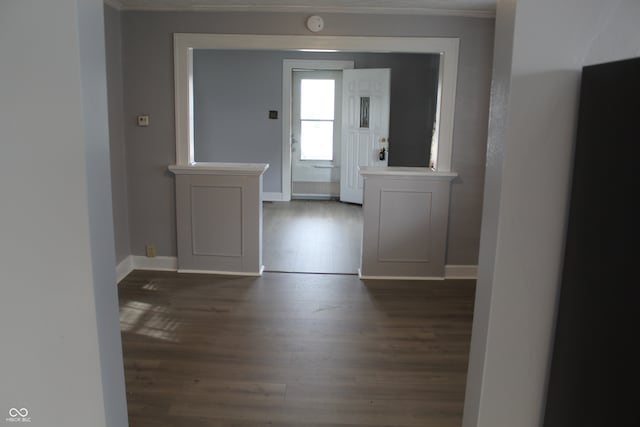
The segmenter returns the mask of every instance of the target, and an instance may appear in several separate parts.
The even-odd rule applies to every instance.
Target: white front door
[[[390,69],[356,69],[343,71],[342,140],[340,190],[340,201],[363,204],[363,180],[359,172],[359,167],[366,166],[387,166],[390,99]],[[385,153],[381,159],[381,150]]]

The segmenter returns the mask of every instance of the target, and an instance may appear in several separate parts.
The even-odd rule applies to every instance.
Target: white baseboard
[[[262,200],[265,201],[285,201],[283,193],[279,192],[263,192],[262,195]]]
[[[264,269],[262,265],[259,272],[246,272],[228,271],[206,270],[179,269],[178,268],[178,273],[184,273],[205,274],[221,275],[230,276],[241,276],[258,277],[263,275]]]
[[[445,277],[409,276],[374,276],[362,275],[360,269],[358,269],[358,276],[364,280],[434,280],[457,279],[477,279],[477,265],[445,265]]]
[[[118,283],[123,279],[130,273],[133,271],[132,256],[128,256],[120,262],[116,267],[116,283]]]
[[[117,283],[118,283],[134,270],[138,269],[143,270],[170,271],[177,271],[177,257],[171,257],[162,256],[156,257],[151,257],[130,255],[119,263],[116,268],[116,273]]]
[[[262,265],[259,272],[242,272],[222,271],[194,270],[178,269],[177,258],[164,256],[152,257],[130,255],[119,263],[116,268],[117,282],[118,283],[134,270],[170,271],[176,271],[182,273],[214,274],[221,275],[248,276],[262,276],[265,267]]]
[[[365,280],[405,280],[409,281],[440,280],[444,280],[444,277],[426,276],[378,276],[362,275],[361,269],[358,269],[358,275],[360,279]]]
[[[314,194],[294,193],[296,194],[292,194],[292,200],[294,199],[311,200],[337,200],[339,199],[339,195],[326,194]]]
[[[477,279],[477,273],[478,265],[445,265],[445,279]]]
[[[130,255],[119,263],[116,268],[116,277],[118,283],[131,272],[136,269],[145,270],[168,271],[177,271],[187,273],[197,273],[227,275],[262,276],[264,269],[263,265],[259,273],[243,272],[215,271],[189,270],[177,270],[177,257],[168,257],[164,256],[154,257],[138,256]],[[360,269],[358,269],[358,275],[361,279],[368,280],[433,280],[456,279],[477,279],[477,265],[445,265],[445,277],[418,277],[396,276],[374,276],[362,275]]]
[[[159,256],[155,257],[137,256],[132,256],[132,263],[134,269],[146,270],[167,271],[177,271],[178,264],[177,261],[177,257]]]

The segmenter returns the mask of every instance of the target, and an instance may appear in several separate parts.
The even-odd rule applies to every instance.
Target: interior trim
[[[188,270],[178,270],[177,265],[177,257],[172,257],[162,256],[151,258],[145,256],[129,255],[117,265],[116,270],[117,284],[134,270],[176,271],[188,273]],[[477,265],[445,265],[445,277],[416,277],[362,276],[358,268],[358,273],[359,277],[364,280],[433,280],[456,279],[477,279]],[[239,273],[235,272],[208,272],[198,270],[198,273],[209,274],[238,275]],[[257,276],[263,274],[264,268],[263,265],[259,274],[252,274]],[[248,277],[251,273],[240,273]],[[306,274],[304,273],[295,273],[298,274]]]
[[[134,255],[129,255],[116,266],[116,270],[117,284],[130,273],[135,270],[169,271],[177,271],[178,262],[177,261],[177,257],[164,256],[150,257]]]
[[[405,6],[366,6],[332,5],[324,6],[316,4],[312,5],[298,4],[255,4],[259,2],[232,5],[228,4],[186,4],[176,1],[171,4],[160,4],[146,1],[128,0],[104,0],[105,3],[122,10],[157,11],[184,11],[207,12],[269,12],[273,13],[350,14],[397,15],[417,15],[450,16],[493,19],[496,15],[495,9],[474,9]]]
[[[244,34],[209,34],[174,33],[175,120],[176,138],[176,165],[187,165],[194,162],[193,97],[193,49],[309,50],[332,50],[360,52],[434,53],[440,55],[440,77],[438,87],[438,140],[435,170],[439,172],[447,172],[451,170],[453,143],[453,130],[459,49],[459,39],[440,37],[385,37],[339,36],[254,35]],[[283,163],[282,167],[286,168],[291,166]]]
[[[284,196],[282,192],[263,192],[262,195],[262,201],[271,201],[269,202],[278,201],[287,201]]]
[[[334,60],[286,59],[283,61],[282,84],[282,169],[281,173],[283,200],[288,202],[292,197],[292,168],[293,164],[291,143],[293,122],[292,121],[293,112],[292,107],[293,79],[292,72],[296,69],[305,69],[326,71],[354,69],[354,61],[350,60]]]
[[[472,279],[477,280],[478,265],[445,265],[445,279]]]

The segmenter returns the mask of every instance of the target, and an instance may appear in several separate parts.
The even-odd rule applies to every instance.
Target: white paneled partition
[[[364,224],[362,258],[360,274],[363,279],[388,278],[411,279],[445,278],[445,258],[449,203],[451,181],[458,175],[453,172],[435,172],[428,168],[386,167],[362,167],[360,172],[364,179],[364,201],[363,208]]]
[[[263,269],[262,258],[262,177],[268,166],[267,164],[195,163],[185,166],[170,166],[169,168],[176,176],[176,204],[178,264],[178,272],[201,272],[225,274],[260,275]]]

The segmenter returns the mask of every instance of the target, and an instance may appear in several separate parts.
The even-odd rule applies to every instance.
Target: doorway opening
[[[420,156],[436,171],[450,171],[451,165],[454,108],[456,88],[459,39],[454,38],[368,37],[302,36],[244,35],[206,34],[185,34],[175,33],[174,38],[174,58],[176,133],[176,165],[185,165],[209,161],[236,161],[233,155],[227,155],[228,160],[214,156],[215,160],[208,160],[207,150],[198,156],[197,106],[198,101],[194,96],[199,92],[198,85],[197,57],[200,52],[216,50],[223,52],[239,51],[244,59],[254,53],[280,52],[287,57],[300,57],[309,52],[321,54],[327,59],[345,59],[343,55],[362,52],[397,55],[431,54],[436,56],[435,67],[425,70],[430,76],[435,70],[437,94],[433,138],[429,138],[433,143],[430,148],[431,156]],[[246,129],[253,130],[252,126],[237,126],[239,120],[226,120],[224,112],[242,111],[244,115],[240,120],[245,125],[247,109],[228,108],[249,94],[253,100],[276,88],[278,83],[265,85],[265,67],[245,66],[228,77],[220,76],[218,72],[209,75],[201,74],[207,80],[229,82],[255,72],[261,73],[257,81],[261,83],[255,94],[243,87],[232,96],[218,123],[208,124],[217,135],[225,131],[219,127],[230,126],[236,132],[222,139],[231,145],[233,139],[240,139],[232,145],[241,149],[243,144],[256,140],[265,141],[264,131],[257,139],[247,134]],[[271,200],[289,200],[291,194],[289,168],[281,167],[281,185],[274,184],[277,189],[265,191]],[[291,152],[288,144],[283,144],[280,159],[270,155],[276,152],[269,149],[259,162],[279,166],[289,166],[291,159]],[[405,113],[411,109],[403,108],[399,114],[401,119],[406,119],[411,123],[422,122],[411,115]],[[277,171],[276,167],[272,168],[264,180],[267,185]],[[411,85],[411,99],[417,100],[422,97]],[[265,108],[261,103],[252,102],[250,108]],[[221,65],[228,63],[223,60],[214,62]],[[247,152],[250,158],[256,150]],[[414,154],[409,159],[419,159]],[[243,84],[251,80],[242,79]],[[291,140],[287,134],[285,141]],[[283,100],[290,99],[284,95]],[[403,126],[396,129],[408,128]]]
[[[340,194],[340,173],[341,121],[342,70],[305,70],[297,69],[293,71],[291,137],[292,160],[291,165],[292,199],[338,199]]]
[[[291,195],[282,199],[299,198],[337,198],[344,202],[363,204],[363,180],[359,173],[359,168],[372,166],[383,167],[388,165],[389,141],[391,106],[391,68],[379,64],[400,64],[389,57],[353,53],[351,60],[283,60],[283,151],[290,160],[283,163],[283,190]],[[309,129],[324,130],[324,137],[317,137],[313,145],[319,149],[325,148],[324,154],[318,153],[307,158],[302,151],[302,130],[305,126]],[[309,91],[308,106],[302,105],[303,80],[308,86],[308,90],[325,85],[325,89],[314,93]],[[435,101],[436,92],[432,90],[431,101]],[[320,112],[321,105],[325,105],[329,108]],[[427,60],[428,68],[431,64],[433,58]],[[354,66],[356,60],[361,64],[358,68]],[[407,105],[403,102],[399,110]]]
[[[357,274],[360,263],[363,221],[361,205],[340,203],[340,188],[343,126],[343,115],[342,78],[343,70],[353,68],[353,61],[285,60],[283,70],[286,75],[283,93],[283,121],[290,126],[284,135],[290,135],[291,165],[291,201],[279,202],[265,202],[263,208],[263,227],[264,263],[266,271],[336,274]]]
[[[292,200],[288,202],[263,202],[263,260],[266,271],[300,273],[357,274],[360,265],[363,222],[362,209],[360,205],[344,203],[334,200]]]
[[[193,109],[190,130],[190,151],[195,162],[257,162],[271,165],[264,176],[263,200],[279,203],[300,197],[330,199],[337,197],[352,203],[362,203],[363,181],[358,167],[381,164],[366,164],[363,159],[380,162],[380,150],[385,147],[383,160],[394,166],[426,166],[429,159],[428,150],[433,137],[431,122],[441,98],[439,89],[442,55],[424,53],[318,52],[255,50],[239,50],[196,48],[191,51],[193,83],[191,87]],[[331,121],[324,116],[293,118],[292,98],[294,73],[327,72],[342,71],[343,85],[334,80],[334,107]],[[380,130],[376,121],[383,109],[377,108],[378,95],[371,91],[378,85],[369,81],[352,80],[349,86],[344,76],[352,72],[363,73],[390,67],[394,91],[386,110],[388,130]],[[301,140],[303,124],[312,125],[311,121],[325,125],[332,121],[333,141],[319,153],[302,155],[302,147],[295,140]],[[267,259],[271,241],[267,235],[263,237],[264,263],[267,270],[282,270]],[[306,177],[292,177],[295,163],[306,166]],[[347,199],[338,187],[347,182],[353,191]],[[292,125],[299,122],[300,136],[292,138]],[[269,206],[265,205],[264,230],[268,230]],[[361,242],[358,236],[355,245],[345,243],[341,246],[356,246],[359,260]],[[347,271],[352,274],[357,272],[359,262]],[[298,239],[308,239],[308,233],[302,233]],[[389,140],[389,129],[396,133]],[[281,230],[279,236],[292,234]],[[335,93],[341,87],[344,96]],[[339,232],[334,234],[346,236],[350,233]],[[292,271],[311,271],[300,268]],[[297,211],[309,212],[306,208]],[[317,257],[312,254],[305,258]]]
[[[264,264],[267,271],[344,274],[356,274],[360,266],[363,223],[363,180],[359,172],[360,166],[387,166],[390,99],[390,69],[353,69],[353,62],[325,61],[285,60],[283,72],[285,76],[284,95],[291,94],[289,99],[284,100],[284,125],[290,127],[284,132],[292,138],[284,144],[291,148],[291,202],[264,204],[263,215]]]

